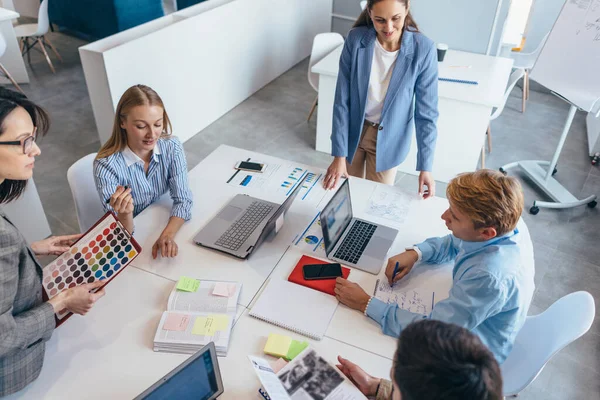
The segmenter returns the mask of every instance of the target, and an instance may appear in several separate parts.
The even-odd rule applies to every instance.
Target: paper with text
[[[375,297],[388,304],[396,303],[402,309],[412,312],[425,315],[429,315],[433,308],[435,300],[435,292],[423,289],[406,289],[398,287],[391,287],[386,279],[378,279],[374,295]]]

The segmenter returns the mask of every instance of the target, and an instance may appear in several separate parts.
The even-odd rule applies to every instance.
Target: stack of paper
[[[202,281],[192,278],[182,277],[173,290],[169,297],[167,309],[162,316],[154,340],[154,351],[160,351],[193,354],[210,342],[214,342],[218,355],[226,355],[228,350],[230,334],[236,314],[238,300],[241,290],[241,284],[230,282]]]

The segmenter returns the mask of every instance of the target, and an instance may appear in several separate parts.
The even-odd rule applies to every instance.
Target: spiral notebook
[[[266,287],[253,307],[249,315],[314,339],[321,340],[326,331],[338,305],[336,297],[283,280],[271,280]]]

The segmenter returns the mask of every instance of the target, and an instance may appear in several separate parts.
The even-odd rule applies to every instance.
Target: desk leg
[[[331,140],[333,109],[336,85],[336,78],[331,76],[323,75],[319,75],[319,89],[317,115],[316,143],[315,150],[331,154]]]

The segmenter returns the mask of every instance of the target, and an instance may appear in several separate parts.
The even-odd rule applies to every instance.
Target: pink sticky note
[[[227,297],[231,297],[235,291],[235,285],[232,285],[224,283],[216,283],[213,290],[212,294],[216,296]],[[231,286],[233,286],[233,292],[232,294]]]
[[[234,295],[236,291],[236,284],[230,284],[228,285],[229,297],[230,297]]]
[[[183,331],[187,328],[189,321],[189,316],[185,314],[170,313],[167,317],[163,326],[163,330],[176,331]]]
[[[273,370],[276,374],[287,365],[288,362],[284,359],[282,358],[280,358],[274,362],[272,362],[270,363]]]

